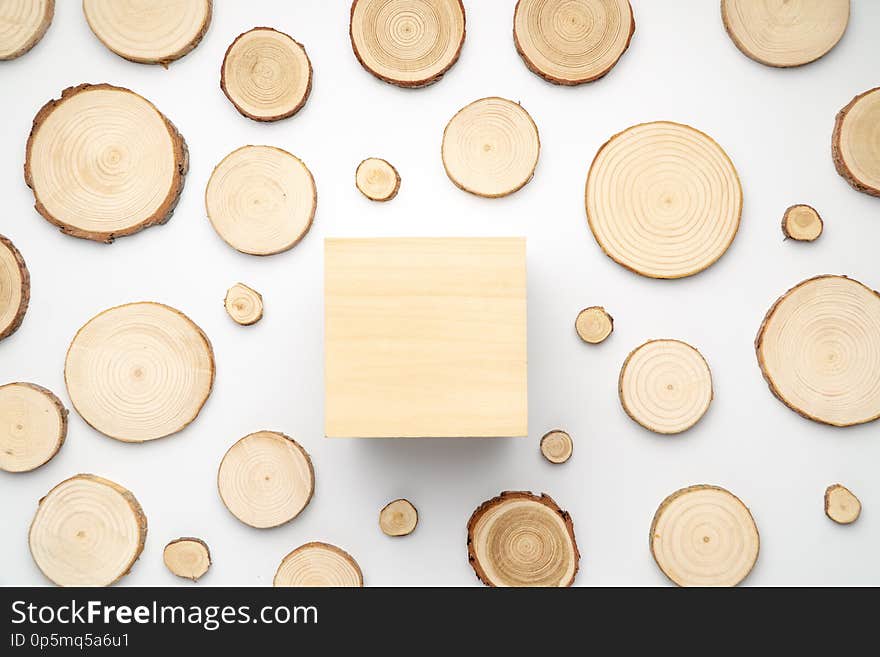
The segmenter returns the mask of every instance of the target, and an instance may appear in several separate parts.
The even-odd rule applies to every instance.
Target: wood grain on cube
[[[28,308],[30,297],[30,275],[22,255],[12,242],[0,234],[0,341],[11,335],[20,327]]]
[[[68,411],[59,399],[51,391],[36,384],[16,382],[0,386],[0,469],[9,472],[27,472],[42,466],[54,457],[63,444],[67,434],[68,422]]]
[[[0,5],[0,61],[15,59],[25,54],[41,40],[54,18],[55,0],[1,0]]]

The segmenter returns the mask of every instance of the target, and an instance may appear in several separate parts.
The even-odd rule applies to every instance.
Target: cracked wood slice
[[[651,278],[670,279],[691,276],[709,267],[726,252],[736,235],[739,226],[743,201],[742,190],[736,169],[724,150],[707,135],[689,126],[671,122],[661,121],[633,126],[614,136],[600,148],[590,168],[585,188],[585,203],[589,226],[600,247],[611,259],[632,271]]]
[[[20,327],[28,308],[30,297],[30,275],[22,255],[10,240],[0,234],[0,341],[11,335]]]
[[[358,165],[356,172],[356,186],[363,195],[373,201],[385,202],[393,199],[398,193],[401,181],[399,174],[393,165],[381,158],[367,158]]]
[[[859,282],[843,276],[823,275],[803,281],[779,298],[765,316],[755,341],[756,355],[764,377],[774,395],[790,408],[804,417],[822,423],[842,427],[866,423],[880,418],[880,321],[880,294]]]
[[[562,85],[576,85],[600,79],[612,69],[629,46],[635,27],[632,9],[628,0],[518,0],[515,11],[513,31],[516,48],[528,68],[547,81]]]
[[[207,214],[215,230],[227,244],[241,252],[253,255],[271,255],[291,249],[306,235],[310,228],[316,211],[317,195],[314,179],[305,164],[297,157],[279,148],[247,145],[228,154],[215,168],[207,185],[205,200]]]
[[[567,462],[573,454],[573,441],[568,433],[560,429],[554,429],[543,436],[540,442],[540,450],[545,459],[551,463],[556,464],[561,464]]]
[[[263,302],[261,294],[242,283],[238,283],[229,288],[224,301],[225,308],[229,316],[237,323],[244,326],[250,326],[261,320],[263,316]]]
[[[859,517],[861,510],[861,504],[857,497],[848,489],[840,484],[835,484],[828,487],[825,492],[824,499],[824,507],[826,515],[832,520],[839,524],[849,524],[855,522]]]
[[[379,520],[379,524],[382,531],[388,536],[395,537],[405,536],[411,534],[416,528],[419,518],[417,510],[409,500],[405,499],[398,499],[389,503],[380,511]]]
[[[105,435],[124,442],[145,442],[177,433],[194,421],[212,391],[215,371],[213,350],[207,337],[193,321],[176,309],[155,302],[137,302],[110,308],[95,316],[77,332],[68,349],[64,372],[68,393],[75,409],[88,424]]]
[[[824,228],[824,223],[818,212],[809,205],[799,204],[787,208],[782,219],[782,230],[785,237],[799,241],[814,241],[820,237]]]
[[[636,422],[645,428],[660,434],[676,434],[686,431],[696,424],[706,413],[714,396],[711,373],[708,364],[698,350],[682,341],[665,339],[649,341],[632,351],[626,359],[621,370],[618,387],[621,404],[626,413]]]
[[[257,27],[238,36],[227,49],[221,68],[221,89],[242,116],[261,122],[277,121],[294,115],[304,106],[310,94],[312,83],[312,66],[304,46],[288,35],[268,27]]]
[[[62,403],[51,391],[36,384],[16,382],[0,386],[0,469],[9,472],[25,472],[33,470],[43,465],[53,458],[63,444],[67,434],[68,412]]]
[[[114,482],[89,474],[80,474],[61,482],[40,500],[38,509],[31,524],[28,537],[30,551],[36,564],[48,579],[60,586],[109,586],[127,574],[141,554],[147,536],[147,519],[139,503],[132,493]]]
[[[309,542],[297,548],[284,557],[276,572],[273,581],[274,587],[363,587],[363,577],[361,569],[353,557],[345,551],[333,545],[321,542]]]
[[[41,40],[51,23],[54,15],[55,0],[1,0],[0,5],[0,60],[12,60],[25,54]]]
[[[517,492],[505,491],[498,496],[481,504],[473,513],[467,525],[467,544],[469,561],[479,579],[488,586],[515,586],[566,587],[572,585],[578,570],[580,555],[577,546],[571,517],[546,494],[537,495],[523,491]]]
[[[658,566],[671,581],[680,586],[736,586],[751,572],[758,558],[760,543],[758,530],[750,511],[740,499],[725,489],[711,485],[695,485],[675,491],[663,501],[655,514],[650,528],[649,543],[652,554]]]
[[[281,433],[272,431],[259,431],[240,439],[229,448],[219,467],[217,483],[220,496],[224,504],[232,514],[242,522],[255,528],[272,528],[283,524],[297,517],[311,500],[315,485],[315,475],[311,459],[303,447],[293,439]]]
[[[842,37],[847,27],[850,11],[850,0],[722,0],[721,9],[724,26],[728,34],[738,49],[753,60],[769,66],[786,68],[800,66],[815,61],[829,52]]]
[[[529,113],[517,103],[498,97],[488,97],[476,101],[462,108],[449,122],[444,130],[441,153],[445,170],[451,181],[461,189],[476,195],[492,198],[502,197],[517,191],[527,184],[533,177],[540,153],[540,141],[537,127]]]
[[[190,537],[183,537],[170,541],[165,547],[163,553],[163,561],[170,572],[179,577],[197,581],[208,571],[212,563],[209,547],[202,539]]]
[[[837,171],[854,189],[875,196],[880,196],[880,86],[857,96],[837,114],[832,140],[832,157]]]
[[[24,179],[34,194],[36,211],[68,235],[109,243],[115,239],[167,221],[176,207],[188,168],[188,151],[184,140],[171,122],[150,102],[130,90],[106,84],[85,84],[64,90],[60,99],[49,101],[36,115],[27,145]]]
[[[465,9],[461,0],[354,0],[351,7],[350,26],[350,39],[355,56],[365,69],[379,79],[401,87],[412,88],[424,87],[438,81],[458,60],[465,38]]]
[[[592,344],[599,344],[609,337],[613,330],[613,318],[602,306],[592,306],[584,309],[580,311],[576,319],[575,326],[578,336],[585,342]]]

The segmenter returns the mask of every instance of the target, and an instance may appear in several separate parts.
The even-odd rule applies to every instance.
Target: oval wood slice
[[[865,423],[880,418],[880,316],[880,294],[858,282],[841,276],[825,275],[803,281],[780,297],[767,313],[756,338],[755,346],[759,364],[773,394],[793,410],[810,420],[841,427]]]
[[[31,49],[41,40],[51,23],[54,15],[55,0],[3,0],[0,4],[0,61],[14,59],[23,55]]]
[[[832,154],[836,169],[841,176],[856,190],[875,196],[880,196],[880,141],[877,137],[880,132],[880,86],[857,96],[837,114],[832,141]]]
[[[308,505],[314,492],[315,476],[311,459],[303,447],[293,439],[281,433],[270,431],[260,431],[244,437],[231,446],[222,460],[218,473],[218,489],[222,500],[229,511],[245,524],[258,528],[269,528],[279,526],[293,519]]]
[[[310,228],[316,211],[317,195],[314,180],[309,170],[301,160],[288,152],[271,146],[253,146],[249,145],[232,152],[214,169],[206,189],[206,210],[214,229],[231,246],[241,252],[254,255],[271,255],[291,249],[306,235]]]
[[[53,458],[63,444],[67,434],[68,412],[60,400],[49,390],[35,384],[17,382],[0,386],[0,469],[9,472],[25,472],[33,470],[43,465]]]
[[[188,153],[185,142],[172,123],[148,101],[130,90],[106,84],[86,84],[64,90],[60,99],[49,101],[36,115],[27,145],[25,179],[34,194],[36,211],[68,235],[109,243],[115,239],[167,221],[176,207],[188,168]]]
[[[250,326],[261,320],[263,316],[263,303],[262,296],[256,291],[242,283],[238,283],[229,288],[224,301],[225,308],[230,317],[237,323],[244,326]]]
[[[31,553],[36,564],[48,579],[60,586],[107,586],[113,584],[129,572],[143,550],[147,532],[147,520],[140,505],[132,493],[114,482],[90,474],[80,474],[61,482],[40,500],[38,509],[31,524],[28,538]]]
[[[462,109],[451,119],[444,131],[442,146],[442,159],[447,174],[452,182],[462,190],[481,196],[493,198],[505,196],[517,191],[527,184],[534,175],[540,152],[540,141],[537,127],[528,112],[518,104],[504,98],[490,97],[475,101]]]
[[[521,586],[564,587],[571,586],[578,570],[580,555],[577,546],[571,517],[546,494],[536,495],[529,492],[513,492],[507,491],[479,506],[472,515],[467,526],[468,558],[478,578],[488,586]]]
[[[465,38],[465,10],[461,0],[354,0],[351,8],[350,37],[355,56],[364,68],[379,79],[398,86],[412,88],[424,87],[438,81],[457,61]]]
[[[695,348],[679,340],[651,340],[632,351],[623,364],[619,379],[619,397],[624,410],[632,419],[645,428],[660,434],[678,434],[691,428],[702,418],[708,409],[714,395],[711,373],[707,362]]]
[[[362,571],[353,557],[342,549],[330,544],[319,542],[312,542],[300,546],[284,557],[274,576],[273,586],[278,587],[363,587],[363,578]]]
[[[70,344],[65,364],[65,379],[69,395],[76,410],[89,425],[107,436],[125,442],[143,442],[160,438],[179,432],[195,419],[211,393],[215,371],[213,351],[209,340],[197,325],[182,313],[166,305],[150,302],[138,302],[115,307],[100,313],[80,329]]]
[[[599,344],[609,337],[613,330],[613,319],[602,306],[594,306],[583,309],[578,315],[575,324],[576,331],[579,337],[585,342],[592,344]]]
[[[389,503],[380,511],[379,520],[379,524],[382,531],[387,535],[393,537],[397,537],[409,535],[415,530],[418,523],[418,511],[410,501],[405,499],[398,499]]]
[[[0,340],[12,335],[20,326],[28,308],[30,297],[30,275],[22,255],[10,240],[0,234]]]
[[[549,82],[564,85],[576,85],[600,79],[612,69],[629,46],[635,27],[632,9],[628,0],[518,0],[514,15],[514,39],[517,50],[528,68]]]
[[[169,542],[165,547],[163,553],[163,561],[170,572],[179,577],[196,581],[206,574],[212,563],[209,547],[202,539],[190,537],[182,537]]]
[[[305,104],[310,94],[312,83],[312,67],[304,46],[285,33],[266,27],[257,27],[238,36],[226,51],[221,70],[221,88],[229,100],[242,115],[255,121],[270,122],[287,118],[297,113]]]
[[[861,504],[858,498],[848,489],[840,484],[835,484],[827,487],[824,497],[824,506],[825,512],[828,518],[839,524],[850,524],[856,521],[860,515],[861,509]]]
[[[540,441],[540,450],[545,459],[551,463],[556,464],[561,464],[566,462],[571,458],[573,451],[573,441],[568,433],[560,429],[555,429],[545,434]]]
[[[720,487],[709,485],[696,485],[678,490],[663,501],[654,516],[649,535],[649,544],[656,563],[669,579],[680,586],[736,586],[751,572],[758,558],[760,543],[757,526],[749,510],[738,497]]]
[[[707,268],[726,252],[738,230],[743,202],[741,185],[734,165],[720,146],[705,134],[689,126],[664,121],[636,125],[614,136],[600,148],[591,166],[587,179],[585,197],[589,225],[602,250],[617,263],[639,274],[653,278],[668,279],[690,276]]]
[[[385,202],[393,199],[398,193],[401,181],[399,174],[393,165],[381,158],[369,158],[362,161],[356,169],[356,186],[363,195],[373,201]]]
[[[786,68],[800,66],[819,59],[832,49],[843,36],[849,20],[850,0],[772,0],[759,2],[754,0],[721,0],[722,17],[725,28],[735,45],[746,55],[757,62],[770,66]]]
[[[820,215],[815,209],[808,205],[799,204],[790,207],[785,211],[782,222],[782,231],[786,238],[793,239],[797,241],[814,241],[820,237],[824,228],[824,223]]]

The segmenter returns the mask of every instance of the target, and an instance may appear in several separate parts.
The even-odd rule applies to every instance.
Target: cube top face
[[[524,436],[528,434],[526,238],[373,238],[367,239],[325,239],[325,434],[329,437],[455,437]]]

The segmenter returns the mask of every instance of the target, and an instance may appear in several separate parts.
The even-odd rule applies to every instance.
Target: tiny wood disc
[[[163,553],[163,561],[170,572],[179,577],[196,581],[207,572],[211,565],[210,551],[207,544],[199,538],[187,537],[182,537],[169,542],[165,547]]]
[[[350,37],[355,56],[364,68],[379,79],[398,86],[411,88],[427,86],[439,80],[457,61],[465,38],[465,10],[461,0],[354,0],[351,8]]]
[[[129,572],[143,550],[147,532],[147,520],[139,503],[132,493],[112,481],[88,474],[79,474],[58,484],[42,499],[31,524],[28,537],[31,554],[36,564],[48,579],[60,586],[108,586],[116,582]]]
[[[850,0],[721,0],[722,17],[726,31],[739,50],[752,59],[765,65],[784,68],[800,66],[819,59],[832,49],[842,37],[847,27],[850,10]]]
[[[880,196],[880,86],[857,96],[837,114],[832,141],[832,156],[838,173],[856,190],[875,196]]]
[[[720,487],[708,485],[696,485],[681,489],[670,495],[662,502],[653,519],[649,537],[649,544],[656,563],[667,577],[680,586],[736,586],[750,573],[758,558],[760,543],[757,527],[749,510],[738,497]]]
[[[824,497],[824,507],[827,517],[839,524],[849,524],[855,522],[860,515],[861,509],[861,504],[857,497],[847,488],[839,484],[835,484],[827,487]]]
[[[297,113],[305,104],[310,94],[312,82],[312,67],[304,46],[288,35],[268,27],[257,27],[238,36],[226,51],[221,70],[221,88],[229,100],[242,115],[256,121],[269,122],[287,118]]]
[[[397,537],[409,535],[415,530],[418,523],[418,511],[411,502],[405,499],[398,499],[389,503],[380,511],[379,520],[379,524],[382,531],[388,536]]]
[[[218,489],[223,502],[232,514],[245,524],[258,528],[269,528],[279,526],[293,519],[308,505],[314,492],[315,476],[311,459],[303,447],[289,436],[273,431],[260,431],[244,437],[231,446],[222,460],[218,473]]]
[[[363,587],[363,577],[361,569],[353,557],[342,549],[330,544],[319,542],[311,542],[300,546],[284,557],[274,576],[273,587]]]
[[[880,316],[880,294],[860,283],[842,276],[825,275],[803,281],[777,300],[765,316],[755,342],[757,359],[773,394],[793,410],[811,420],[840,427],[866,423],[880,418]]]
[[[60,400],[50,391],[35,384],[18,382],[0,386],[0,469],[9,472],[24,472],[33,470],[43,465],[53,458],[63,444],[67,434],[68,412]]]
[[[69,235],[106,242],[167,221],[176,207],[188,168],[188,152],[185,142],[172,123],[148,101],[130,90],[105,84],[93,85],[85,84],[64,90],[60,99],[49,101],[36,115],[27,145],[25,179],[35,198],[35,208],[43,217]]]
[[[383,159],[377,158],[369,158],[362,161],[356,169],[356,186],[362,194],[370,200],[383,202],[392,200],[397,194],[400,186],[401,180],[395,167]]]
[[[83,10],[87,21],[94,34],[109,50],[126,59],[138,63],[165,65],[186,55],[200,43],[210,24],[212,15],[212,0],[167,0],[148,2],[141,0],[83,0]]]
[[[519,190],[532,179],[537,165],[540,151],[540,141],[537,127],[528,112],[518,104],[504,98],[490,97],[478,100],[464,107],[450,120],[444,131],[442,146],[442,159],[447,174],[452,182],[462,190],[481,196],[493,198],[505,196]]]
[[[250,326],[261,320],[263,316],[263,303],[262,296],[256,291],[242,283],[238,283],[229,288],[224,301],[225,308],[229,316],[237,323],[244,326]]]
[[[824,228],[824,223],[819,214],[815,209],[808,205],[799,204],[787,208],[782,219],[782,230],[785,237],[799,241],[813,241],[820,237]]]
[[[545,459],[554,464],[562,464],[569,460],[573,452],[573,441],[568,433],[559,429],[555,429],[545,434],[540,441],[540,450]]]
[[[81,328],[71,342],[65,362],[65,381],[73,406],[86,422],[101,433],[124,442],[143,442],[178,433],[196,418],[212,390],[215,370],[213,351],[209,340],[195,323],[176,309],[155,302],[138,302],[111,308],[97,315]]]
[[[578,336],[585,342],[592,344],[599,344],[609,337],[613,330],[613,318],[600,306],[592,306],[584,309],[580,311],[576,319],[575,326]]]
[[[517,50],[528,68],[541,77],[553,83],[564,85],[576,85],[596,80],[609,72],[628,48],[635,29],[635,24],[629,0],[518,0],[514,16],[514,39]]]
[[[316,211],[317,195],[314,179],[305,164],[297,157],[281,149],[269,146],[244,146],[229,154],[214,169],[206,189],[206,210],[214,229],[231,246],[241,252],[253,255],[271,255],[291,249],[306,235],[310,228]]]
[[[0,5],[0,61],[14,59],[26,53],[41,40],[52,21],[54,14],[55,0],[1,0]]]
[[[619,397],[624,410],[632,419],[645,428],[660,434],[677,434],[688,430],[700,420],[708,409],[713,397],[712,377],[708,364],[699,351],[684,342],[666,339],[648,341],[629,354],[622,367],[619,379]]]
[[[20,327],[29,304],[30,294],[30,276],[24,260],[21,254],[11,241],[0,234],[0,341],[12,334]]]
[[[480,505],[471,516],[467,528],[468,558],[478,578],[487,586],[523,586],[564,587],[571,586],[578,570],[580,557],[575,538],[571,517],[546,494],[536,495],[529,492],[506,492]]]

